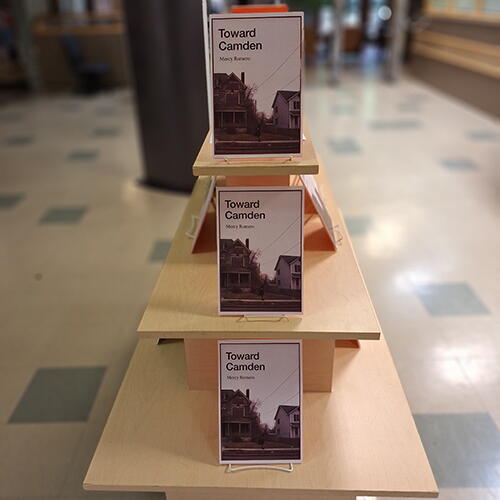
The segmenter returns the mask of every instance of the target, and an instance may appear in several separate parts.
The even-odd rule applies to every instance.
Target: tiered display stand
[[[305,138],[302,158],[217,161],[211,157],[208,136],[193,167],[193,173],[199,177],[138,330],[141,337],[85,479],[84,486],[88,490],[164,491],[170,500],[223,499],[352,499],[357,495],[384,496],[437,497],[437,488],[396,371],[354,254],[346,228],[310,140]],[[299,317],[258,318],[218,316],[215,207],[211,205],[193,249],[192,226],[203,204],[211,176],[217,176],[217,183],[223,185],[286,185],[296,183],[298,174],[315,174],[321,195],[337,228],[338,242],[336,251],[311,203],[307,203],[304,230],[304,315]],[[249,470],[230,474],[218,463],[217,394],[217,338],[254,339],[303,338],[304,378],[303,431],[304,463],[296,465],[292,474],[272,470]]]

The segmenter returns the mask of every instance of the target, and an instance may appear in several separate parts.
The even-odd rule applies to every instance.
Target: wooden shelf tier
[[[213,157],[213,146],[210,140],[211,136],[211,132],[208,133],[196,159],[193,165],[193,175],[198,176],[202,175],[217,176],[234,176],[287,175],[310,174],[317,174],[319,170],[319,161],[317,156],[307,127],[304,127],[305,133],[305,138],[302,143],[302,157],[278,158],[240,158],[222,159]]]
[[[183,342],[174,340],[158,345],[151,339],[140,339],[84,481],[85,490],[161,491],[166,493],[169,500],[206,499],[230,500],[273,499],[301,500],[305,498],[354,500],[356,496],[437,497],[437,488],[388,348],[382,335],[379,342],[361,342],[361,349],[336,348],[334,365],[335,391],[331,393],[305,393],[303,407],[304,463],[296,465],[292,474],[271,470],[250,470],[234,473],[225,473],[225,467],[217,464],[217,391],[191,391],[187,389]]]
[[[321,173],[317,178],[319,190],[342,239],[336,252],[332,252],[330,243],[318,215],[306,215],[304,230],[304,315],[280,318],[246,318],[235,316],[219,316],[217,312],[217,275],[215,209],[211,207],[201,232],[196,254],[191,252],[193,240],[186,235],[192,230],[192,219],[199,214],[209,177],[202,177],[198,179],[145,312],[138,329],[140,336],[146,338],[183,338],[187,339],[232,338],[297,338],[330,340],[347,339],[378,339],[380,335],[380,326],[352,248],[348,233],[327,181]]]

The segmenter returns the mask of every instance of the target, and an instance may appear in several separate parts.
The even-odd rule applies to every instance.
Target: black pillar
[[[124,4],[126,13],[132,68],[134,78],[144,165],[144,184],[178,190],[189,191],[194,181],[191,171],[192,164],[208,130],[208,119],[201,1],[187,0],[149,0],[145,1],[125,0]]]

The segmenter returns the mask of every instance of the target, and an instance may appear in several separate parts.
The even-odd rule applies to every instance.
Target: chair
[[[66,34],[61,37],[64,50],[68,59],[69,64],[78,80],[79,87],[79,91],[86,94],[94,93],[104,88],[103,78],[109,71],[109,66],[107,63],[94,61],[85,61],[78,38],[71,34]]]

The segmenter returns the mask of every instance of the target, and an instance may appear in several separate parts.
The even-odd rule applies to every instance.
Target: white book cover
[[[219,370],[219,460],[220,464],[296,463],[302,461],[302,357],[300,340],[226,340],[218,342]]]
[[[213,144],[215,157],[278,157],[299,156],[301,152],[302,123],[301,110],[303,67],[303,14],[296,12],[286,13],[246,14],[219,14],[210,16],[211,75],[212,85],[211,111],[213,127]]]
[[[205,191],[203,194],[203,200],[204,200],[198,215],[193,215],[194,228],[194,232],[187,232],[188,236],[193,238],[193,241],[191,251],[193,252],[194,250],[208,211],[210,204],[212,200],[216,182],[216,176],[211,176],[209,183],[205,185]]]
[[[302,186],[286,187],[234,187],[216,188],[217,208],[217,246],[219,302],[219,315],[260,315],[269,316],[303,314],[303,234],[304,190]]]
[[[316,181],[313,175],[301,174],[300,178],[310,196],[314,206],[320,217],[331,241],[336,248],[336,241],[335,237],[334,224],[326,206],[325,205]]]

